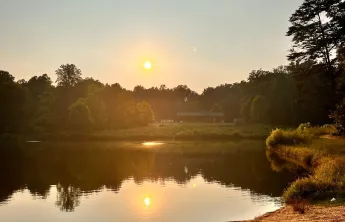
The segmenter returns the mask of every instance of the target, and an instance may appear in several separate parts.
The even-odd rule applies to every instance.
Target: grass
[[[274,129],[266,140],[266,143],[268,147],[273,148],[277,147],[279,145],[286,145],[290,146],[295,145],[304,145],[308,144],[314,139],[324,135],[330,135],[336,133],[336,128],[332,125],[327,125],[320,127],[313,127],[308,123],[306,124],[302,124],[296,129],[290,129],[286,130],[282,129]]]
[[[288,202],[291,200],[298,199],[323,200],[321,199],[330,198],[335,196],[342,195],[345,191],[345,157],[338,157],[334,158],[330,157],[322,157],[319,164],[316,168],[314,172],[310,177],[304,178],[299,179],[293,183],[291,185],[284,193],[283,197]]]
[[[230,124],[189,123],[168,123],[166,124],[150,124],[149,126],[136,128],[108,131],[98,132],[90,134],[84,134],[67,132],[55,134],[41,134],[31,135],[30,140],[57,140],[98,141],[135,140],[139,141],[146,140],[146,141],[153,140],[199,140],[207,141],[208,140],[218,140],[225,141],[230,140],[253,139],[266,139],[273,128],[272,126],[256,124],[241,125],[237,126]]]
[[[310,140],[311,139],[309,134],[301,132],[297,130],[288,130],[276,129],[271,132],[270,136],[266,139],[266,145],[271,148],[275,148],[279,145],[286,145],[290,146],[294,145],[307,144]]]
[[[345,191],[345,140],[331,137],[326,137],[323,135],[332,134],[336,131],[333,126],[315,127],[311,127],[307,124],[303,124],[295,130],[283,130],[279,129],[272,131],[271,135],[267,138],[266,143],[269,153],[272,153],[287,161],[303,167],[311,172],[310,176],[298,179],[291,184],[285,191],[283,195],[286,202],[292,204],[297,200],[302,201],[306,199],[310,201],[320,200],[342,195]]]

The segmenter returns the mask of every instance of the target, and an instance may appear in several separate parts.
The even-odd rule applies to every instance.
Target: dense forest
[[[61,65],[56,71],[56,82],[55,85],[47,74],[35,76],[28,80],[16,80],[8,71],[0,71],[0,133],[71,131],[81,131],[88,132],[148,125],[151,122],[166,119],[175,120],[176,112],[197,111],[220,111],[225,113],[226,122],[230,122],[235,118],[244,118],[250,122],[257,122],[266,124],[293,125],[305,122],[319,125],[329,123],[335,123],[340,133],[345,134],[345,2],[338,0],[305,0],[290,18],[291,25],[286,35],[292,38],[293,45],[287,56],[290,63],[285,66],[280,66],[269,71],[260,69],[252,71],[246,80],[238,83],[220,85],[216,87],[207,87],[200,95],[183,84],[170,89],[163,85],[146,89],[139,85],[132,90],[125,89],[119,83],[111,84],[105,84],[92,78],[83,78],[81,70],[72,64]]]

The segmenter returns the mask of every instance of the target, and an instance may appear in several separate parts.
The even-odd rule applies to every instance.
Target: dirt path
[[[268,213],[251,221],[254,222],[258,221],[267,222],[285,222],[289,221],[294,222],[300,221],[307,222],[305,221],[326,222],[330,221],[333,222],[338,222],[345,221],[345,206],[309,206],[305,213],[306,214],[301,214],[294,212],[291,206],[288,206],[281,209],[271,213]]]

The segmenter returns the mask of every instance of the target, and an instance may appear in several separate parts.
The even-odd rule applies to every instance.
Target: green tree
[[[242,117],[248,120],[250,119],[251,107],[253,101],[253,97],[249,96],[251,97],[248,97],[244,99],[242,104],[241,106],[241,110],[240,112]]]
[[[269,117],[268,116],[268,111],[270,107],[269,102],[265,97],[259,95],[257,96],[256,96],[252,103],[251,108],[251,117],[253,121],[258,122],[264,123],[268,121]]]
[[[82,76],[81,70],[77,68],[74,64],[64,64],[66,65],[61,65],[59,69],[56,70],[57,79],[56,82],[59,85],[57,86],[68,87],[72,87],[82,80],[81,74]]]
[[[32,125],[33,123],[32,129],[35,131],[39,131],[44,132],[52,130],[54,126],[54,121],[55,121],[53,109],[53,105],[55,101],[54,97],[52,92],[47,91],[38,97],[38,101],[33,115],[32,118]]]
[[[333,15],[332,11],[339,7],[341,0],[305,0],[301,6],[294,12],[290,18],[291,25],[287,33],[287,36],[292,36],[294,44],[288,57],[291,61],[306,62],[304,61],[322,59],[330,71],[333,63],[331,56],[332,52],[337,49],[341,39],[338,35],[332,16]]]
[[[15,82],[14,83],[14,78],[9,72],[0,70],[0,134],[2,133],[15,132],[19,132],[23,130],[26,126],[25,120],[27,117],[28,109],[28,105],[29,91],[21,85]]]
[[[309,61],[304,63],[298,64],[291,64],[289,68],[295,84],[296,88],[296,106],[294,110],[295,113],[298,113],[297,119],[297,123],[305,122],[309,122],[313,124],[323,124],[330,123],[329,114],[331,110],[335,108],[335,92],[333,87],[329,84],[326,84],[329,82],[327,77],[324,73],[327,71],[324,65],[317,63],[313,61]]]
[[[40,76],[35,76],[30,79],[26,84],[26,85],[29,89],[31,93],[34,97],[41,95],[47,91],[50,91],[52,88],[52,82],[50,78],[47,74],[44,74]]]
[[[136,108],[138,112],[137,113],[138,116],[137,117],[139,125],[147,125],[155,120],[154,112],[153,111],[151,107],[147,102],[144,101],[142,102],[137,103]]]
[[[94,123],[93,118],[85,100],[85,99],[80,98],[69,107],[69,125],[71,130],[75,131],[86,132],[90,132],[92,129]]]
[[[108,119],[105,105],[101,99],[97,96],[93,94],[90,94],[85,100],[86,103],[89,109],[94,121],[94,126],[96,130],[103,130],[106,128]]]
[[[3,84],[10,84],[14,83],[14,79],[15,79],[9,72],[2,70],[0,70],[0,83]]]

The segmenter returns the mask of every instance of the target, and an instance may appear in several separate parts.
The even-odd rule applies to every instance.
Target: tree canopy
[[[170,88],[165,85],[148,88],[138,85],[132,90],[125,89],[118,83],[110,84],[101,82],[92,78],[82,78],[82,71],[73,64],[63,64],[56,71],[56,86],[47,74],[37,75],[27,80],[19,80],[15,83],[15,79],[8,71],[0,71],[0,133],[6,133],[24,131],[105,130],[131,127],[144,126],[154,121],[167,120],[175,120],[177,112],[224,112],[226,121],[231,122],[236,118],[243,118],[249,121],[274,124],[295,125],[305,122],[313,124],[322,124],[335,122],[338,126],[340,132],[344,133],[343,126],[345,87],[345,2],[341,0],[305,0],[291,16],[289,20],[291,24],[286,34],[292,38],[293,45],[287,57],[290,61],[289,65],[277,67],[271,70],[258,69],[249,73],[247,80],[230,84],[226,83],[215,87],[206,87],[202,93],[197,93],[185,85],[180,85]]]

